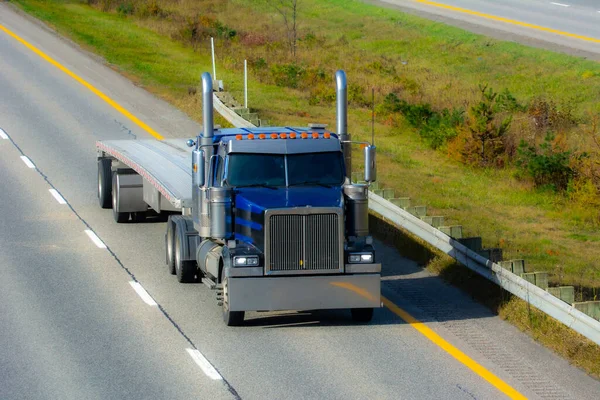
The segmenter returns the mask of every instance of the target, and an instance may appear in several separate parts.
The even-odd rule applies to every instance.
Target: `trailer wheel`
[[[118,223],[123,223],[129,220],[130,212],[118,212],[117,210],[119,191],[117,185],[116,172],[114,172],[112,176],[112,202],[113,216],[114,220]]]
[[[176,225],[175,234],[175,238],[174,247],[175,251],[174,258],[174,264],[178,282],[183,283],[190,283],[195,282],[195,278],[197,270],[196,263],[195,261],[183,260],[183,246],[182,229],[177,229]],[[186,221],[179,220],[184,223]]]
[[[224,275],[224,267],[220,272],[221,277],[220,281],[221,281],[223,293],[222,308],[223,306],[222,313],[224,322],[228,326],[239,326],[243,325],[245,315],[245,311],[230,311],[228,301],[228,291],[227,280]]]
[[[372,308],[352,308],[351,311],[352,319],[357,322],[363,323],[367,323],[371,321],[373,314],[374,309]]]
[[[174,233],[175,229],[174,228],[175,224],[169,215],[167,222],[167,230],[165,236],[165,246],[166,262],[167,268],[170,274],[175,275],[176,273],[175,265],[174,248]]]
[[[112,181],[111,164],[111,160],[106,158],[99,158],[98,161],[98,196],[99,204],[101,208],[108,209],[112,207],[112,201],[111,197],[112,193]]]

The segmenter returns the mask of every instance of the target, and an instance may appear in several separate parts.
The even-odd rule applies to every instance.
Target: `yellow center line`
[[[127,110],[95,87],[52,58],[5,27],[0,24],[0,30],[3,31],[43,59],[63,72],[88,89],[97,96],[152,136],[159,140],[165,139],[165,138],[145,123],[132,114]]]
[[[471,370],[495,387],[511,399],[525,399],[527,398],[468,356],[441,337],[425,324],[418,320],[388,299],[382,295],[381,299],[383,303],[387,308],[406,322],[432,342],[442,349]]]
[[[405,311],[383,296],[381,299],[385,306],[434,343],[495,387],[512,399],[527,399],[510,386],[483,367],[445,340],[424,324],[413,317]],[[43,52],[0,24],[0,29],[18,41],[43,59],[57,68],[81,84],[144,130],[161,141],[164,138],[150,127],[92,85],[53,59]],[[426,3],[432,3],[427,1],[420,1]]]
[[[439,3],[427,0],[413,0],[419,3],[463,13],[510,24],[529,28],[537,30],[556,34],[564,36],[578,39],[595,43],[600,43],[600,39],[585,36],[571,33],[559,30],[523,22],[502,17],[500,17],[484,13],[444,4]]]

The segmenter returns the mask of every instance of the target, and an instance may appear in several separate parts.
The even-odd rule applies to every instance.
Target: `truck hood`
[[[237,209],[242,209],[256,213],[261,213],[267,209],[278,208],[301,207],[342,207],[341,194],[341,187],[335,187],[330,188],[322,187],[304,186],[298,187],[270,189],[258,187],[250,188],[242,188],[236,189],[235,203]]]
[[[236,239],[255,247],[260,251],[264,251],[264,222],[265,210],[274,208],[313,207],[342,207],[341,187],[299,187],[270,189],[258,187],[248,188],[239,188],[235,190],[234,221],[235,219],[234,235]]]

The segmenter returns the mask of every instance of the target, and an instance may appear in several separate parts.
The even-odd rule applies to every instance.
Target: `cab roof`
[[[325,133],[333,139],[339,139],[338,135],[323,128],[307,127],[259,127],[255,128],[236,128],[214,129],[213,143],[224,142],[235,139],[237,135],[242,135],[244,140],[248,135],[252,135],[257,138],[262,134],[266,135],[266,139],[270,139],[272,134],[286,134],[288,135],[294,133],[300,138],[304,132],[310,136],[314,133],[318,133],[321,138]]]

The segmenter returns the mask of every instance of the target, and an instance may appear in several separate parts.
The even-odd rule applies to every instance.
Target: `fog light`
[[[360,253],[356,254],[349,254],[348,258],[348,262],[351,263],[372,263],[374,258],[372,253]]]
[[[355,254],[357,255],[351,254],[349,257],[349,262],[352,263],[359,263],[361,260],[361,255]]]
[[[233,259],[233,265],[236,266],[258,266],[259,264],[259,257],[257,256],[235,256]]]

